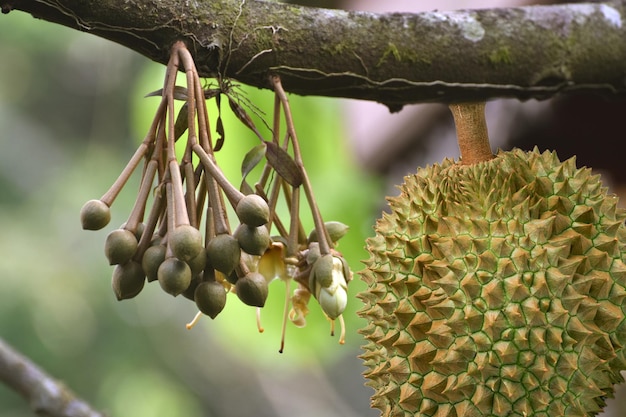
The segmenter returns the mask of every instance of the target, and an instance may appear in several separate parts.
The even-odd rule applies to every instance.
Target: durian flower
[[[329,318],[333,320],[340,316],[346,308],[347,302],[347,281],[350,279],[346,272],[345,262],[342,258],[331,255],[323,255],[316,260],[313,266],[309,280],[310,288],[318,301],[324,312]]]
[[[300,327],[306,327],[306,317],[309,313],[308,304],[311,294],[308,290],[300,285],[294,292],[294,294],[291,299],[292,307],[289,313],[289,318],[295,326]]]
[[[292,278],[288,274],[285,260],[285,248],[283,244],[278,242],[273,242],[270,246],[260,258],[257,266],[258,270],[265,278],[268,283],[278,278],[284,281]]]

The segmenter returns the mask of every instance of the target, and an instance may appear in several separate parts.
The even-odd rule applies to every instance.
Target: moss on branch
[[[562,92],[593,91],[609,97],[626,95],[626,27],[623,23],[626,6],[626,0],[598,3],[442,12],[380,14],[311,8],[273,2],[249,0],[208,0],[189,2],[170,0],[57,0],[53,1],[3,0],[2,11],[23,10],[41,18],[95,34],[127,46],[157,62],[166,63],[170,46],[177,40],[184,39],[194,53],[202,76],[221,74],[258,87],[269,88],[268,74],[279,74],[286,89],[297,94],[342,97],[379,101],[396,110],[406,103],[434,101],[449,102],[484,100],[495,97],[546,98]]]

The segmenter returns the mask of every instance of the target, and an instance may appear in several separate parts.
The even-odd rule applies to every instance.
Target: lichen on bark
[[[127,46],[158,62],[166,62],[169,49],[176,40],[184,40],[194,53],[202,76],[223,75],[254,86],[269,88],[268,74],[280,75],[286,90],[299,94],[355,98],[382,102],[396,109],[407,103],[432,101],[449,102],[485,100],[493,97],[546,98],[562,92],[589,90],[611,97],[626,95],[626,27],[622,25],[626,0],[597,3],[440,12],[378,14],[313,8],[258,0],[209,0],[180,3],[174,0],[130,0],[123,2],[108,0],[58,0],[54,2],[30,0],[3,0],[3,10],[20,9],[42,18],[96,34]]]

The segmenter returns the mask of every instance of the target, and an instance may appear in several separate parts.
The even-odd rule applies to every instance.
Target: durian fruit
[[[591,416],[598,413],[613,394],[613,384],[623,381],[619,371],[626,369],[626,319],[625,211],[617,207],[617,197],[608,194],[599,177],[586,168],[578,169],[573,158],[561,163],[555,152],[519,151],[499,152],[495,157],[471,164],[446,160],[406,177],[399,196],[389,199],[390,213],[384,214],[375,227],[376,235],[367,242],[370,257],[362,274],[369,290],[359,295],[365,305],[359,314],[370,322],[362,331],[367,341],[361,356],[367,368],[368,385],[375,389],[371,405],[381,410],[383,416],[428,416],[447,417],[500,416],[557,417]]]

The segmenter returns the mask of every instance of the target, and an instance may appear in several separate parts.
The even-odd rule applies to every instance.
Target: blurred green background
[[[300,329],[288,324],[286,352],[278,354],[284,287],[280,282],[272,283],[263,318],[264,334],[257,333],[254,310],[231,295],[225,310],[213,321],[205,317],[191,332],[184,327],[197,311],[188,300],[165,295],[156,283],[148,284],[137,298],[117,303],[110,287],[111,268],[102,253],[106,234],[125,221],[133,205],[139,177],[135,176],[113,206],[113,220],[105,230],[90,233],[80,229],[79,210],[86,200],[99,197],[107,190],[145,135],[159,100],[143,96],[161,87],[165,68],[129,50],[93,36],[37,20],[19,11],[0,16],[0,303],[0,336],[109,417],[231,416],[280,417],[375,417],[380,413],[369,408],[370,389],[364,386],[362,361],[357,358],[363,341],[356,331],[365,324],[355,315],[361,304],[355,295],[364,288],[357,275],[349,287],[350,302],[346,314],[348,332],[346,346],[329,336],[329,325],[313,299],[307,327]],[[385,183],[358,170],[346,139],[346,114],[341,100],[291,96],[291,103],[308,170],[325,220],[343,221],[352,228],[339,247],[355,272],[367,256],[362,246],[382,208]],[[492,114],[490,124],[506,150],[514,145],[529,149],[536,144],[558,151],[562,159],[579,153],[579,164],[600,168],[611,187],[624,196],[624,171],[620,144],[622,107],[584,98],[543,102],[491,101],[491,109],[505,108]],[[445,147],[442,129],[407,128],[408,135],[417,137],[394,154],[386,152],[389,176],[398,176],[457,151],[450,116],[444,107],[440,112],[448,121],[451,147],[443,152],[428,150],[436,142],[423,139],[430,134]],[[227,140],[218,160],[234,184],[240,179],[239,166],[245,152],[258,143],[255,137],[233,118],[225,102],[222,107]],[[0,417],[26,417],[34,415],[22,398],[0,383]],[[273,95],[265,90],[236,89],[270,118]],[[398,119],[391,119],[369,136],[382,136],[383,149],[402,139]],[[611,416],[622,416],[625,385],[620,384]],[[513,109],[532,109],[512,127],[498,129],[497,122],[524,114]],[[310,5],[338,6],[336,0],[307,0]],[[378,167],[385,155],[373,152]],[[361,112],[354,123],[364,125]],[[594,147],[584,146],[594,137]],[[268,133],[257,117],[257,126]],[[548,123],[541,115],[557,120]],[[556,127],[566,128],[560,136]]]
[[[81,231],[78,213],[85,200],[101,197],[117,176],[147,131],[159,99],[142,96],[161,87],[165,68],[129,50],[96,37],[37,20],[19,11],[0,17],[0,289],[0,336],[96,407],[112,417],[211,416],[376,416],[379,412],[368,409],[371,390],[363,385],[361,360],[357,358],[363,340],[356,330],[364,325],[356,315],[361,302],[354,296],[364,288],[357,275],[350,285],[346,345],[340,346],[329,334],[329,325],[313,298],[307,327],[301,329],[288,324],[285,353],[278,354],[284,287],[280,282],[272,283],[263,316],[264,334],[257,333],[254,308],[242,305],[235,295],[230,295],[225,311],[213,321],[205,317],[195,329],[185,330],[185,325],[197,312],[190,301],[165,295],[156,283],[148,284],[137,298],[117,303],[110,287],[111,272],[102,250],[107,233],[124,222],[132,207],[139,177],[135,176],[113,206],[113,220],[105,230],[94,232]],[[342,113],[337,99],[290,97],[306,164],[325,220],[340,220],[352,228],[339,247],[355,272],[367,256],[363,248],[383,200],[380,182],[358,171],[343,137]],[[227,140],[218,160],[234,183],[240,181],[239,166],[246,151],[258,143],[256,138],[231,116],[228,106],[222,106]],[[0,417],[23,417],[33,415],[21,396],[0,384]],[[255,89],[242,89],[242,93],[270,118],[273,94]]]

